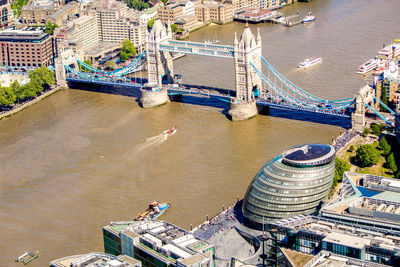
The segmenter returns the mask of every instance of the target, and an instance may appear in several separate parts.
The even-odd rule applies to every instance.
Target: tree
[[[12,4],[12,8],[16,13],[16,17],[19,17],[21,14],[22,7],[26,5],[27,3],[28,5],[29,0],[15,0]]]
[[[123,62],[125,62],[129,57],[127,53],[123,51],[120,53],[120,60]]]
[[[370,129],[368,128],[364,128],[363,133],[364,136],[366,136],[370,134]]]
[[[344,172],[348,171],[350,170],[350,166],[347,162],[340,159],[341,158],[336,157],[335,166],[335,178],[334,178],[337,182],[341,182]]]
[[[58,25],[53,23],[49,21],[45,26],[45,32],[51,35],[53,35],[55,28],[56,28],[60,27]]]
[[[398,170],[395,160],[394,155],[392,152],[388,157],[387,160],[387,164],[389,168],[393,171],[393,174],[396,174]]]
[[[149,8],[149,4],[139,0],[124,0],[124,1],[127,5],[129,8],[133,8],[133,9],[141,11],[141,10]]]
[[[388,104],[388,100],[386,90],[387,89],[383,86],[384,82],[382,80],[381,87],[381,101],[386,105]],[[380,109],[382,110],[386,110],[386,108],[382,105],[380,103]]]
[[[55,84],[55,81],[54,72],[43,66],[34,70],[29,73],[30,83],[28,84],[36,84],[41,87],[45,86],[44,87]]]
[[[161,0],[164,4],[165,6],[168,2],[168,0]]]
[[[375,164],[379,161],[380,157],[380,154],[373,144],[370,144],[366,145],[362,145],[357,149],[355,159],[358,164],[362,167],[371,166]]]
[[[114,70],[115,68],[116,70],[116,63],[112,60],[108,60],[110,61],[107,61],[105,65],[106,65],[106,67]]]
[[[154,18],[153,18],[149,20],[147,24],[148,30],[151,30],[153,28],[155,20]]]
[[[174,33],[178,31],[178,26],[175,24],[171,24],[171,29],[173,33],[174,31]]]
[[[382,137],[379,143],[380,148],[383,150],[383,153],[382,153],[384,156],[388,156],[391,150],[391,146],[390,146],[385,138],[386,137]]]
[[[11,87],[0,87],[0,106],[7,107],[7,106],[11,106],[15,103],[16,99],[16,96]]]
[[[384,125],[372,124],[371,125],[372,133],[377,136],[380,136],[381,132],[384,128],[385,127]]]
[[[355,149],[354,145],[351,145],[348,150],[349,152],[353,152]]]
[[[136,50],[133,44],[129,39],[124,39],[122,43],[122,47],[120,51],[120,57],[121,61],[126,61],[129,57],[133,57],[136,56]]]

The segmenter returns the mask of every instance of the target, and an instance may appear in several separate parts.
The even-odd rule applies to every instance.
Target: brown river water
[[[112,221],[131,220],[153,200],[168,201],[173,205],[162,218],[187,229],[204,221],[207,215],[212,216],[235,202],[237,197],[242,198],[249,183],[260,167],[270,159],[291,146],[311,142],[329,143],[343,128],[326,124],[262,115],[247,121],[233,123],[226,118],[223,104],[200,105],[201,101],[183,97],[185,103],[173,102],[158,108],[146,110],[139,107],[134,97],[72,89],[61,91],[13,116],[0,121],[0,266],[19,266],[12,261],[26,251],[40,251],[40,257],[28,265],[33,266],[48,266],[49,261],[65,256],[103,250],[102,227]],[[368,79],[355,75],[356,67],[374,56],[383,44],[400,37],[399,1],[393,0],[314,0],[310,3],[298,3],[281,10],[288,15],[298,12],[304,17],[311,9],[318,20],[308,25],[300,25],[289,28],[272,24],[251,25],[253,32],[260,26],[263,43],[263,55],[274,67],[297,85],[320,97],[335,99],[353,96]],[[234,87],[233,62],[226,59],[187,56],[175,62],[175,71],[183,74],[184,82],[230,88]],[[190,41],[214,40],[216,35],[221,44],[232,44],[235,30],[240,36],[244,26],[240,22],[221,26],[210,26],[190,34]],[[323,56],[323,63],[306,71],[296,70],[297,63],[311,56]],[[178,126],[178,132],[166,140],[159,134],[174,125]]]

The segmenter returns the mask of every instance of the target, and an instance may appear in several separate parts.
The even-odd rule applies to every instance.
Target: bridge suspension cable
[[[348,98],[336,100],[326,100],[313,95],[303,90],[291,82],[285,77],[281,74],[263,57],[261,57],[261,58],[268,70],[272,72],[273,75],[277,78],[281,80],[282,84],[283,84],[290,90],[301,97],[311,101],[318,102],[323,102],[332,104],[335,103],[339,103],[343,102],[348,103],[352,103],[354,100],[354,98]]]
[[[96,72],[110,76],[114,75],[115,76],[121,76],[127,73],[136,69],[140,66],[143,65],[144,61],[140,63],[139,62],[145,54],[146,52],[147,51],[143,51],[137,58],[125,67],[112,71],[105,71],[98,69],[83,62],[77,59],[77,62],[82,66],[91,71]]]

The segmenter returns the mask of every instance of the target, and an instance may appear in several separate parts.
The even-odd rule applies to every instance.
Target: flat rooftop
[[[100,266],[105,267],[118,267],[139,266],[140,261],[125,255],[123,256],[116,256],[104,253],[93,252],[86,254],[69,256],[55,260],[50,263],[50,266],[59,267],[69,267],[73,266],[80,267],[96,267]]]
[[[356,236],[354,236],[342,233],[330,233],[322,240],[324,241],[337,244],[339,245],[353,247],[353,248],[362,249],[365,245],[369,245],[370,244],[370,240]]]

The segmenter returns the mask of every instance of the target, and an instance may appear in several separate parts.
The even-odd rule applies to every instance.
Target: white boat
[[[175,126],[167,130],[163,131],[163,133],[167,136],[171,136],[175,134],[177,130],[177,127]]]
[[[301,21],[304,23],[306,23],[314,21],[316,18],[310,11],[309,14]]]
[[[320,57],[315,57],[307,59],[306,59],[297,66],[299,68],[307,68],[322,62],[322,58]]]
[[[359,66],[356,72],[358,74],[365,74],[373,70],[378,66],[379,60],[375,59],[370,59],[365,63]]]

